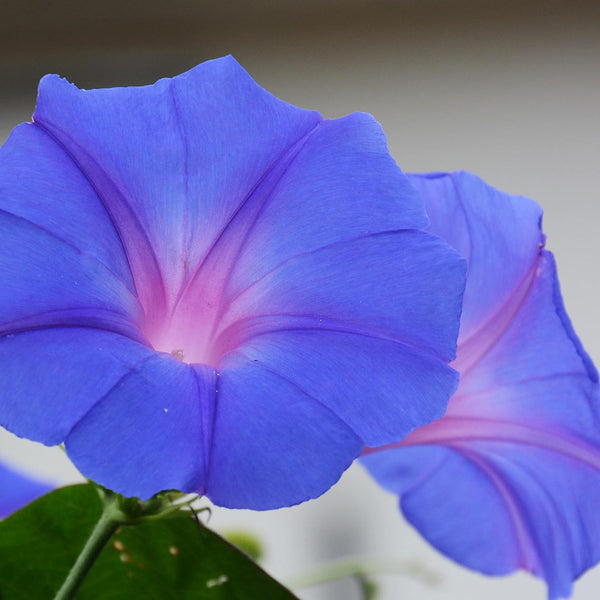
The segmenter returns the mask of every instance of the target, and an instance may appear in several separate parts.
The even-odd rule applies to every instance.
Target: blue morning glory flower
[[[3,463],[0,463],[0,519],[4,518],[51,490],[53,486],[31,478],[26,476]]]
[[[328,490],[364,447],[397,442],[416,427],[441,416],[457,384],[457,373],[446,364],[454,358],[465,267],[463,258],[438,238],[421,230],[427,225],[423,202],[389,155],[384,134],[371,116],[357,113],[334,121],[284,103],[259,87],[231,57],[204,63],[182,75],[145,87],[83,91],[54,75],[42,79],[33,123],[16,127],[0,154],[0,424],[18,435],[51,445],[64,442],[69,456],[83,474],[123,494],[145,498],[163,489],[200,492],[224,506],[266,509],[301,502]]]
[[[401,507],[407,519],[440,551],[464,565],[490,575],[500,575],[522,568],[546,580],[550,599],[570,596],[573,579],[600,560],[600,435],[598,374],[578,339],[563,306],[553,255],[544,248],[540,207],[529,199],[500,193],[469,173],[410,175],[411,181],[424,198],[432,222],[429,230],[444,238],[468,260],[469,266],[455,368],[461,372],[461,382],[443,418],[416,430],[397,446],[378,452],[367,449],[364,463],[380,484],[401,496]]]

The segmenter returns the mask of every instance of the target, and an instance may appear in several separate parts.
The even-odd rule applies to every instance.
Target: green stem
[[[98,556],[106,544],[122,523],[123,521],[118,518],[123,516],[116,506],[116,501],[105,503],[101,516],[68,575],[61,587],[54,597],[54,600],[69,600],[73,598],[77,590]]]
[[[370,575],[383,573],[409,576],[419,579],[425,584],[434,585],[439,582],[439,575],[429,570],[423,565],[415,561],[400,562],[383,559],[353,559],[355,560],[342,561],[330,564],[307,573],[287,579],[285,584],[293,590],[329,582],[348,577],[365,577]]]
[[[102,500],[102,512],[100,517],[63,584],[55,595],[53,600],[71,600],[74,596],[88,572],[107,543],[120,526],[133,526],[141,523],[166,517],[174,512],[190,506],[192,502],[198,498],[197,494],[169,493],[160,493],[145,501],[135,498],[128,498],[97,485],[97,489]]]

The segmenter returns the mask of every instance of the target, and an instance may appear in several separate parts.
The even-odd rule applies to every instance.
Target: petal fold
[[[120,379],[136,369],[136,365],[154,355],[153,351],[125,337],[91,328],[65,327],[55,327],[0,336],[0,390],[0,425],[19,436],[49,445],[61,444],[72,428],[100,398],[107,394]]]
[[[67,436],[65,445],[70,458],[81,471],[96,481],[118,490],[125,495],[147,499],[158,491],[172,489],[203,494],[207,489],[207,454],[212,445],[212,417],[214,410],[216,387],[216,372],[208,367],[186,365],[167,355],[152,354],[118,380],[106,394],[97,400]]]
[[[391,443],[403,438],[417,427],[442,416],[446,407],[448,389],[454,389],[458,383],[458,374],[443,361],[409,345],[377,336],[370,332],[346,330],[336,322],[327,323],[322,319],[281,319],[275,324],[269,324],[271,331],[255,336],[240,348],[237,352],[283,376],[328,408],[355,432],[366,445]],[[398,389],[402,390],[399,401]]]
[[[219,377],[218,400],[211,458],[208,496],[217,504],[233,508],[248,508],[263,510],[296,504],[318,496],[334,484],[359,453],[363,444],[347,425],[329,409],[285,377],[255,360],[248,360],[240,356],[230,356],[227,365]]]

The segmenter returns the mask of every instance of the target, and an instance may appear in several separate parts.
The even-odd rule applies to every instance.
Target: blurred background
[[[466,169],[475,172],[500,189],[533,197],[544,207],[548,247],[556,253],[566,305],[581,339],[595,361],[600,363],[600,278],[598,274],[600,198],[600,3],[579,1],[441,0],[269,0],[208,2],[204,0],[135,0],[67,1],[51,0],[0,0],[0,140],[4,140],[14,125],[31,117],[39,78],[47,72],[58,73],[85,88],[150,83],[161,77],[175,75],[207,59],[232,53],[260,84],[285,101],[335,117],[357,110],[370,112],[383,124],[394,157],[405,171]],[[265,566],[275,577],[285,578],[342,557],[365,556],[385,557],[437,575],[436,585],[416,575],[384,575],[376,577],[384,600],[545,599],[545,585],[524,574],[492,580],[460,568],[431,549],[403,520],[392,497],[377,488],[359,466],[352,467],[333,490],[320,499],[298,507],[266,513],[215,509],[210,524],[217,529],[244,528],[262,537],[266,550]],[[69,483],[79,477],[59,450],[40,447],[0,431],[0,455],[12,464],[55,483]],[[300,591],[305,600],[350,600],[360,597],[352,580]],[[600,567],[583,576],[575,589],[575,600],[598,599]]]

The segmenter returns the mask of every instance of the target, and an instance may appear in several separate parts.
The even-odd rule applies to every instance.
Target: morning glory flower
[[[528,199],[501,193],[469,173],[410,175],[412,183],[425,199],[432,231],[446,240],[466,258],[469,265],[456,361],[452,364],[461,374],[460,384],[443,418],[413,432],[402,442],[384,451],[366,450],[364,463],[380,484],[401,496],[401,507],[407,519],[440,551],[466,566],[491,575],[501,575],[522,568],[546,580],[550,599],[570,596],[573,580],[600,559],[600,435],[598,374],[575,333],[563,306],[553,255],[544,248],[540,206]]]
[[[463,259],[440,239],[422,230],[427,224],[423,202],[390,156],[382,129],[371,116],[357,113],[334,121],[280,101],[258,86],[231,57],[207,62],[181,75],[146,87],[82,90],[55,75],[42,78],[33,123],[17,126],[0,153],[0,424],[18,435],[50,445],[64,442],[68,455],[85,476],[125,495],[146,498],[165,488],[202,493],[221,506],[269,509],[316,497],[330,487],[365,447],[397,442],[416,427],[441,416],[457,384],[457,373],[446,364],[454,358],[465,267]]]
[[[40,481],[35,480],[0,462],[0,519],[4,518],[51,490],[53,486]]]

